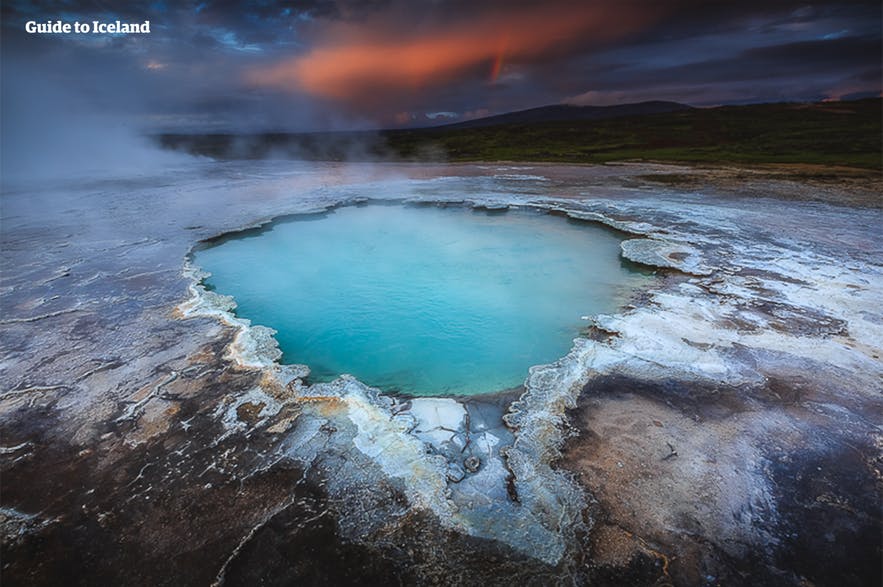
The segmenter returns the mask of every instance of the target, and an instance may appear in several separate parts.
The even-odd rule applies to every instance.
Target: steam
[[[2,131],[0,135],[0,184],[4,190],[29,185],[100,179],[162,176],[204,159],[270,159],[357,162],[401,160],[398,153],[392,153],[382,132],[364,130],[308,133],[256,133],[254,128],[284,128],[272,107],[256,113],[253,108],[239,113],[240,128],[232,124],[227,134],[190,134],[199,127],[177,126],[187,134],[160,134],[161,125],[177,112],[194,119],[187,109],[187,87],[181,101],[170,100],[166,89],[174,83],[186,83],[179,76],[160,80],[136,68],[125,56],[113,61],[76,47],[89,59],[59,59],[56,45],[47,54],[27,56],[20,52],[3,54],[3,77],[10,82],[1,85]],[[303,120],[304,112],[296,111],[289,116],[289,124]],[[206,116],[225,122],[225,116],[209,109]],[[369,123],[348,121],[347,127],[368,127]],[[409,158],[427,159],[427,153],[420,152]],[[435,153],[431,160],[444,160],[441,153]],[[255,117],[251,114],[266,114],[268,118]],[[212,85],[219,93],[225,88]]]
[[[98,100],[88,96],[82,87],[74,87],[44,75],[46,71],[22,61],[4,61],[4,78],[10,82],[2,85],[2,132],[0,136],[0,174],[3,186],[95,177],[120,177],[156,174],[166,169],[193,161],[192,156],[162,150],[143,135],[140,128],[131,122],[131,115],[102,112]]]

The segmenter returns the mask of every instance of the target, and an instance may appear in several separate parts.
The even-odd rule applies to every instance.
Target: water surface
[[[463,208],[413,207],[394,205],[347,206],[322,215],[303,216],[274,223],[268,228],[227,239],[195,253],[194,263],[212,273],[206,284],[237,299],[237,315],[277,330],[284,363],[304,363],[312,368],[312,381],[326,381],[346,372],[386,391],[418,395],[461,395],[494,392],[521,385],[530,366],[551,362],[565,355],[586,323],[581,316],[615,311],[632,290],[648,278],[624,266],[619,257],[619,237],[603,227],[530,212],[487,213]]]

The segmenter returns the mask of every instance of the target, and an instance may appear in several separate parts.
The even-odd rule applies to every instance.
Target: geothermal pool
[[[530,366],[551,362],[565,355],[586,323],[582,316],[615,311],[648,276],[628,267],[619,257],[619,236],[603,227],[527,211],[485,212],[462,207],[420,207],[375,204],[339,208],[326,213],[285,218],[262,228],[219,239],[194,253],[193,263],[212,274],[205,281],[206,286],[236,299],[238,316],[276,330],[283,363],[309,365],[313,382],[328,381],[346,372],[386,392],[422,396],[469,395],[499,392],[522,384]]]

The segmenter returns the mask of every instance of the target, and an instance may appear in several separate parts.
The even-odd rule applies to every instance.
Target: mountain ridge
[[[507,124],[529,124],[543,122],[582,121],[587,120],[602,120],[632,116],[678,112],[695,109],[694,107],[673,101],[652,100],[640,102],[600,106],[583,106],[567,104],[558,104],[542,106],[464,121],[422,128],[439,130],[477,128]]]

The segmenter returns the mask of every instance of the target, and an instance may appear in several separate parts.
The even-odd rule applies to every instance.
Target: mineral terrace
[[[883,420],[883,216],[879,177],[826,182],[798,174],[634,164],[591,167],[529,166],[306,165],[288,162],[200,162],[156,176],[71,182],[9,190],[3,194],[0,391],[3,573],[4,585],[111,584],[142,585],[364,584],[539,585],[869,585],[880,584]],[[308,365],[280,365],[272,330],[236,317],[234,300],[203,288],[188,253],[206,239],[291,214],[374,200],[399,201],[403,205],[528,209],[606,225],[623,233],[622,258],[656,272],[651,284],[614,315],[589,316],[570,353],[553,364],[532,367],[522,388],[470,399],[389,397],[346,375],[330,383],[311,384]]]

